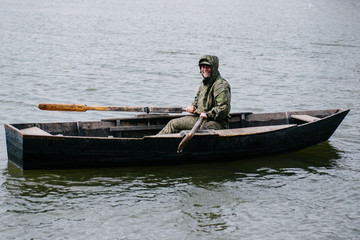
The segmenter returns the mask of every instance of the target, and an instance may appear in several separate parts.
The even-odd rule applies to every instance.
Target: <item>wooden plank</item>
[[[217,130],[198,130],[195,134],[195,136],[219,136],[219,133],[218,135]],[[191,130],[182,130],[179,134],[183,137],[184,137],[188,134],[189,134]]]
[[[296,125],[298,124],[288,124],[284,125],[264,126],[257,127],[235,128],[235,129],[213,130],[200,130],[194,135],[199,136],[217,136],[224,137],[245,135],[249,135],[262,133],[275,131],[298,126]],[[190,130],[184,130],[181,132],[176,134],[156,135],[143,137],[146,138],[155,138],[159,137],[164,138],[164,137],[169,138],[173,138],[184,137],[184,135]]]
[[[143,125],[141,126],[118,126],[112,127],[111,126],[110,131],[115,132],[128,131],[132,131],[149,130],[161,130],[166,125]]]
[[[293,127],[297,126],[296,124],[292,124],[286,125],[288,124],[284,125],[265,126],[257,127],[251,127],[232,129],[220,130],[216,130],[216,134],[217,133],[221,136],[230,136],[249,135],[262,133],[275,131]]]
[[[320,120],[320,118],[315,117],[308,115],[291,115],[291,118],[299,120],[306,122],[312,122]]]
[[[51,135],[51,134],[37,127],[30,127],[32,128],[21,129],[21,132],[25,133],[23,134],[32,135],[44,135],[48,136]]]
[[[156,135],[152,135],[142,137],[145,139],[158,138],[183,138],[184,136],[180,133],[172,133],[174,134],[170,134]]]

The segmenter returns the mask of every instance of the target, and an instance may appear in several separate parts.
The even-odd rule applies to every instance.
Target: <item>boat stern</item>
[[[13,163],[19,167],[23,169],[24,168],[23,155],[23,139],[22,135],[19,130],[14,127],[13,126],[8,124],[4,124],[5,130],[6,142],[6,146],[7,150],[8,160]]]

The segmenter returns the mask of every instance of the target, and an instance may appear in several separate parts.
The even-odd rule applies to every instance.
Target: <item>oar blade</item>
[[[178,146],[177,153],[178,153],[182,152],[185,147],[189,141],[193,136],[194,135],[187,134],[182,140],[179,144]]]
[[[182,140],[178,146],[177,153],[181,153],[187,144],[192,138],[201,126],[203,122],[206,119],[203,117],[199,117],[199,118],[191,130]]]
[[[87,106],[83,104],[39,104],[38,108],[42,110],[53,111],[72,111],[83,112],[87,111]]]

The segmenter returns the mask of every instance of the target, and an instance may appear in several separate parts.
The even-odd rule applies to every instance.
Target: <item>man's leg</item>
[[[168,123],[158,134],[159,135],[175,133],[177,133],[183,130],[188,130],[192,129],[198,118],[198,116],[187,116],[173,119],[170,121]]]
[[[202,125],[201,130],[207,130],[214,129],[212,130],[224,129],[224,128],[220,122],[214,121],[207,121]]]

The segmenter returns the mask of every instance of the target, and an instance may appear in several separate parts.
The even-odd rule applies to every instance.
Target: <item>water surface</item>
[[[186,106],[191,103],[201,80],[197,63],[202,54],[214,54],[220,58],[220,73],[232,86],[232,112],[266,112],[337,108],[352,108],[350,113],[329,141],[299,152],[269,157],[219,163],[127,168],[101,169],[22,171],[7,162],[4,131],[0,131],[0,235],[6,239],[269,239],[359,239],[360,213],[359,121],[360,51],[360,4],[357,0],[335,1],[258,0],[192,1],[139,0],[135,1],[17,1],[1,0],[0,5],[0,74],[1,78],[0,99],[0,123],[72,121],[97,120],[103,118],[133,115],[129,113],[90,112],[82,113],[50,112],[37,110],[38,103],[74,103],[105,106]]]

